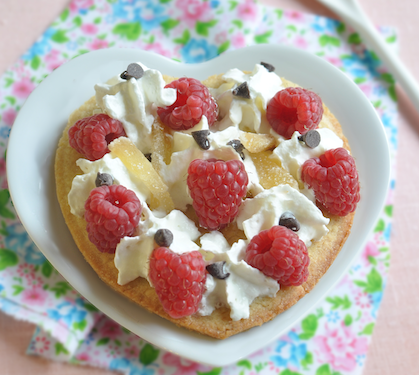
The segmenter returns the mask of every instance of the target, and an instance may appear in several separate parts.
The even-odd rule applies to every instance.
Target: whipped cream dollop
[[[152,125],[156,116],[156,108],[168,106],[174,103],[177,97],[175,89],[169,88],[163,88],[166,84],[161,73],[156,70],[148,68],[141,64],[145,74],[139,79],[132,78],[125,80],[117,76],[111,79],[108,83],[96,84],[95,87],[97,103],[101,109],[111,117],[122,122],[127,135],[131,140],[144,154],[151,152],[151,135]]]
[[[221,120],[209,128],[206,116],[192,129],[173,132],[173,150],[169,164],[163,164],[159,172],[174,202],[175,209],[167,214],[149,209],[148,204],[151,193],[142,181],[130,173],[121,160],[107,153],[102,159],[92,162],[81,158],[76,163],[84,173],[75,177],[68,198],[72,214],[84,216],[84,204],[95,184],[97,172],[112,174],[116,182],[135,192],[142,203],[143,209],[141,219],[134,236],[123,238],[117,247],[114,260],[115,266],[118,270],[118,284],[124,285],[140,276],[148,280],[150,255],[155,247],[154,236],[158,229],[164,228],[172,231],[174,240],[169,248],[178,254],[199,249],[209,263],[224,262],[224,271],[231,275],[222,281],[207,273],[206,290],[199,308],[199,314],[208,315],[222,305],[231,309],[230,317],[234,320],[249,318],[249,307],[256,297],[274,297],[280,288],[278,283],[244,261],[245,251],[250,240],[261,231],[278,224],[280,215],[286,211],[291,211],[300,223],[299,237],[308,246],[326,234],[329,219],[325,218],[315,204],[300,191],[286,185],[279,185],[266,190],[261,186],[256,168],[249,153],[243,149],[244,160],[228,142],[237,139],[245,132],[273,134],[266,120],[266,107],[270,99],[283,87],[281,78],[258,63],[251,73],[243,72],[237,69],[228,70],[222,77],[224,83],[218,89],[210,89],[219,106]],[[245,237],[230,246],[223,234],[217,231],[202,234],[184,212],[192,202],[186,183],[188,165],[196,158],[203,159],[242,160],[249,178],[248,189],[252,197],[245,199],[236,218],[238,228],[244,231]],[[127,135],[144,154],[151,151],[151,133],[157,107],[170,105],[176,100],[176,90],[164,88],[165,83],[160,71],[149,69],[143,65],[144,74],[141,79],[122,80],[118,75],[106,83],[95,85],[97,103],[103,111],[123,123]],[[330,148],[341,147],[343,141],[328,129],[318,129],[321,136],[321,144],[312,150],[298,140],[297,131],[289,141],[276,135],[279,144],[270,157],[279,159],[283,167],[298,179],[299,169],[306,159],[320,155]],[[206,150],[201,149],[193,138],[192,132],[207,129],[210,148]],[[234,96],[232,90],[247,81],[251,99]]]

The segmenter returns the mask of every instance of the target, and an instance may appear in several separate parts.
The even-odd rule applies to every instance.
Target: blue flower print
[[[314,21],[311,25],[315,31],[322,33],[335,33],[338,26],[339,24],[340,26],[340,21],[320,16],[316,16],[315,18],[314,16]]]
[[[184,62],[189,63],[197,63],[204,62],[213,58],[217,56],[218,52],[217,47],[214,45],[208,44],[207,40],[203,39],[199,40],[195,39],[191,39],[181,50],[181,54]]]
[[[26,263],[37,265],[41,265],[47,260],[32,241],[21,224],[17,223],[7,227],[8,236],[5,239],[5,244],[7,248],[16,252],[20,258],[24,259]]]
[[[120,358],[118,359],[113,359],[110,364],[109,366],[110,370],[124,370],[123,372],[128,375],[153,375],[155,371],[153,369],[145,368],[141,368],[141,369],[134,365],[132,362],[125,358]]]
[[[291,330],[286,337],[279,340],[276,349],[277,355],[271,356],[270,358],[274,363],[278,367],[286,367],[289,365],[298,368],[300,367],[300,361],[305,358],[307,353],[307,349],[306,344],[300,343],[300,339],[296,333]]]
[[[32,46],[22,57],[24,60],[28,61],[32,60],[35,56],[43,56],[47,54],[51,49],[51,39],[52,35],[57,31],[52,28],[48,28],[39,40],[35,42]]]
[[[75,307],[72,303],[68,302],[64,302],[56,306],[56,309],[48,309],[47,312],[48,316],[53,319],[58,321],[60,320],[64,322],[68,327],[71,327],[73,323],[78,323],[84,320],[87,314],[86,311],[80,310]]]
[[[371,315],[374,319],[377,317],[377,313],[382,300],[383,294],[383,292],[381,291],[379,292],[375,292],[370,294],[370,297],[372,301],[372,307]],[[385,289],[385,285],[384,284],[382,288],[383,290]]]
[[[331,310],[326,316],[328,321],[334,323],[340,320],[340,316],[338,312],[336,311]]]

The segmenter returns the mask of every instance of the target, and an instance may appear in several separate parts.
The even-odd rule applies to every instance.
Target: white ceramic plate
[[[60,67],[45,79],[30,96],[18,115],[12,130],[8,147],[7,166],[8,183],[16,210],[29,235],[52,264],[72,285],[76,290],[107,315],[150,343],[194,361],[214,366],[223,366],[234,362],[260,349],[283,334],[312,309],[344,274],[361,249],[373,227],[383,206],[388,186],[390,165],[387,140],[382,125],[371,104],[354,83],[335,67],[314,55],[290,47],[266,45],[259,45],[227,53],[205,63],[190,65],[179,63],[151,53],[138,50],[112,49],[95,51],[76,58]],[[352,148],[352,153],[356,159],[362,187],[362,198],[355,216],[352,232],[338,257],[326,274],[312,291],[294,306],[266,324],[224,340],[217,340],[182,329],[132,303],[106,286],[86,262],[76,247],[63,219],[56,196],[53,165],[57,143],[67,122],[68,115],[94,94],[94,85],[124,71],[128,64],[137,60],[168,75],[180,77],[185,75],[201,79],[235,67],[245,70],[252,70],[255,63],[266,62],[274,64],[277,73],[302,86],[316,91],[340,121]]]

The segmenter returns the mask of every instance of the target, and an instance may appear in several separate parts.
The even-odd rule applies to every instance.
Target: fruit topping
[[[300,228],[300,225],[298,221],[292,212],[286,211],[281,216],[279,220],[279,225],[287,228],[293,231],[293,232],[297,232]]]
[[[102,173],[98,172],[97,175],[95,182],[95,186],[97,187],[102,186],[104,185],[109,186],[113,184],[114,180],[113,176],[107,173]]]
[[[252,238],[246,250],[245,261],[250,265],[260,270],[263,274],[276,280],[283,286],[296,286],[300,285],[306,281],[309,273],[308,268],[310,260],[306,247],[303,241],[299,239],[298,235],[286,227],[277,225],[268,230],[264,230]]]
[[[150,268],[149,277],[153,285],[165,312],[175,319],[191,315],[197,311],[205,289],[206,274],[204,261],[201,254],[197,251],[193,251],[181,254],[177,254],[165,247],[160,247],[154,250],[150,258]]]
[[[92,189],[85,205],[85,212],[84,216],[87,223],[87,229],[89,240],[96,246],[99,251],[106,253],[114,253],[118,244],[123,237],[134,235],[135,229],[139,222],[142,209],[141,203],[134,192],[121,185],[116,185],[106,186],[107,185]]]
[[[167,212],[169,212],[175,208],[171,197],[168,191],[168,188],[147,158],[144,155],[134,144],[131,140],[125,137],[120,137],[110,144],[109,147],[111,154],[120,159],[125,166],[133,175],[144,183],[151,193],[150,208],[153,209],[163,208]]]
[[[262,62],[260,64],[266,68],[269,72],[271,72],[275,71],[275,67],[272,65],[268,63]]]
[[[301,172],[301,179],[314,191],[316,199],[333,215],[344,216],[354,211],[360,199],[360,188],[358,174],[353,157],[343,148],[338,148],[327,151],[318,158],[312,158],[308,160],[302,165]]]
[[[252,160],[256,168],[259,179],[259,183],[261,184],[263,188],[268,189],[281,184],[286,184],[298,190],[298,183],[290,173],[284,169],[281,165],[277,164],[276,159],[271,158],[272,153],[268,151],[265,151],[251,155]]]
[[[132,78],[139,79],[143,76],[144,72],[143,68],[140,65],[136,63],[132,63],[128,65],[127,70],[123,72],[119,77],[125,80],[128,80]]]
[[[321,140],[321,138],[320,133],[316,130],[309,130],[308,132],[298,137],[298,140],[305,143],[307,147],[311,148],[315,148],[316,147],[320,144]]]
[[[230,276],[230,273],[224,271],[225,261],[220,261],[208,265],[206,266],[206,270],[207,270],[209,274],[218,279],[224,280]]]
[[[225,161],[213,159],[206,160],[196,159],[190,163],[188,170],[187,184],[193,201],[193,205],[199,220],[199,224],[203,227],[210,230],[218,230],[228,225],[237,216],[239,208],[247,192],[248,176],[245,170],[244,164],[238,160],[233,160]]]
[[[244,147],[240,140],[236,139],[235,139],[228,142],[227,145],[232,146],[236,152],[240,155],[241,159],[244,160],[245,156],[243,152],[244,148]]]
[[[199,123],[204,114],[208,121],[209,127],[216,121],[218,114],[218,108],[217,104],[206,86],[196,79],[183,77],[166,85],[165,88],[173,88],[177,90],[177,99],[172,105],[165,107],[158,107],[157,112],[162,122],[166,125],[175,130],[187,130]]]
[[[200,131],[195,131],[191,133],[193,138],[200,148],[204,150],[208,150],[210,147],[210,143],[208,139],[210,132],[209,130],[198,130]]]
[[[90,117],[84,118],[78,121],[70,128],[68,133],[70,146],[85,157],[91,161],[94,161],[102,158],[105,154],[109,152],[108,145],[113,140],[122,136],[126,136],[122,123],[118,120],[113,119],[106,114],[97,114]]]
[[[154,236],[154,240],[159,247],[170,247],[173,241],[173,233],[168,229],[158,229],[155,234]]]
[[[240,140],[244,147],[251,153],[257,153],[273,149],[276,145],[275,137],[269,134],[260,134],[244,132],[240,134]]]
[[[321,98],[313,92],[299,87],[289,87],[277,92],[269,102],[267,106],[266,116],[269,123],[274,131],[288,139],[290,139],[295,131],[304,134],[308,131],[316,128],[320,122],[323,114],[323,110]]]
[[[235,88],[232,91],[233,96],[241,97],[245,99],[249,99],[251,98],[249,88],[247,82],[245,81]]]

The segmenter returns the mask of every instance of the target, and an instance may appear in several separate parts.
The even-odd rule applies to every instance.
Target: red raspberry
[[[165,311],[173,318],[179,318],[194,314],[197,310],[205,289],[206,276],[205,263],[200,252],[194,251],[181,254],[177,254],[165,247],[159,247],[154,250],[150,259],[150,266],[149,277],[155,289],[159,299]]]
[[[213,124],[217,118],[218,114],[218,106],[214,99],[211,95],[207,87],[197,80],[192,78],[183,77],[170,83],[165,86],[167,88],[173,88],[177,90],[177,99],[173,105],[165,107],[158,107],[157,112],[160,118],[164,124],[175,130],[186,130],[191,128],[198,123],[204,114],[207,118],[209,126]]]
[[[238,212],[238,210],[247,191],[248,177],[243,163],[238,160],[225,161],[213,159],[206,160],[196,159],[189,165],[188,172],[187,183],[193,202],[193,206],[197,214],[201,226],[210,230],[217,230],[224,227],[234,220]]]
[[[69,130],[69,142],[71,147],[88,159],[92,161],[102,158],[105,154],[109,152],[108,145],[110,143],[115,139],[121,136],[126,136],[122,123],[118,120],[113,119],[106,114],[99,114],[84,118],[76,122]]]
[[[246,250],[245,261],[253,267],[258,269],[267,276],[277,280],[280,285],[287,286],[296,286],[300,285],[306,281],[309,273],[308,268],[310,261],[307,249],[303,241],[291,230],[283,226],[276,225],[269,229],[261,232],[252,238]]]
[[[114,253],[117,245],[122,238],[126,236],[132,236],[139,221],[142,209],[141,203],[134,192],[121,185],[111,185],[109,186],[103,185],[92,190],[85,204],[85,213],[84,217],[87,222],[87,230],[90,241],[97,247],[99,251],[107,253]]]
[[[315,93],[305,89],[297,87],[288,87],[288,88],[278,91],[268,104],[266,113],[267,119],[274,131],[288,139],[290,139],[296,130],[302,135],[311,130],[315,129],[320,122],[323,114],[323,108],[321,98]]]
[[[333,215],[345,216],[349,213],[354,211],[360,199],[360,188],[357,169],[353,157],[343,148],[338,148],[327,151],[318,158],[313,158],[308,160],[302,165],[301,174],[302,181],[306,183],[309,187],[313,189],[317,200]]]

